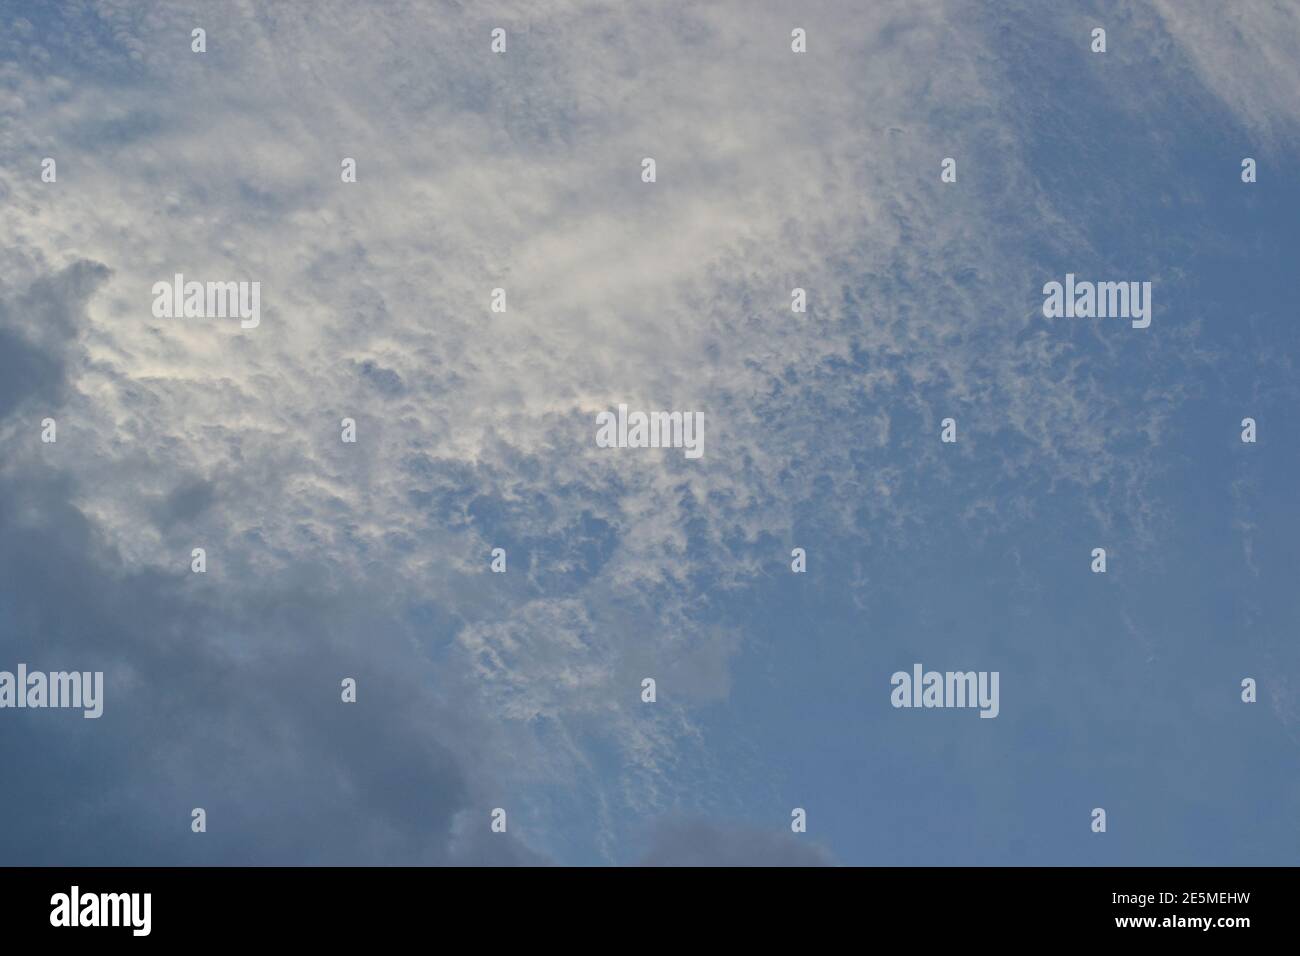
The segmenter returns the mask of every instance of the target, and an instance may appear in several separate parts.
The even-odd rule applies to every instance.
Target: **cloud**
[[[821,529],[899,549],[924,537],[956,496],[972,536],[1032,518],[1038,492],[1080,487],[1101,521],[1150,522],[1153,465],[1120,447],[1154,448],[1177,395],[1134,424],[1121,394],[1094,373],[1090,334],[1057,335],[1036,314],[1045,269],[1087,240],[1035,174],[1011,82],[989,55],[989,25],[967,26],[947,3],[827,4],[800,11],[810,53],[789,53],[790,12],[784,4],[663,4],[654,9],[561,0],[497,5],[490,23],[474,6],[395,3],[360,16],[349,3],[90,5],[9,20],[0,82],[4,287],[0,400],[8,446],[6,526],[38,562],[6,552],[27,593],[15,630],[116,670],[112,747],[99,770],[103,816],[133,835],[140,858],[193,859],[171,830],[192,805],[213,804],[212,852],[230,860],[534,860],[576,844],[617,860],[627,820],[722,792],[696,714],[731,693],[732,664],[750,639],[727,624],[719,603],[758,589],[796,530]],[[594,414],[618,404],[704,412],[709,441],[703,461],[595,448]],[[263,324],[152,318],[150,286],[179,272],[191,279],[262,282]],[[475,821],[507,803],[523,838],[481,845]],[[36,404],[58,407],[59,445],[33,443]],[[15,846],[16,857],[82,858],[74,847]],[[944,416],[958,417],[963,443],[947,451],[934,440]],[[361,676],[361,702],[344,709],[335,690],[342,675]],[[959,155],[961,189],[939,184],[939,159]],[[712,833],[702,845],[730,860],[741,837]],[[661,700],[649,711],[637,699],[642,676],[659,679]],[[511,33],[506,57],[488,52],[488,30],[499,22]],[[510,572],[488,573],[491,548],[507,548]],[[36,163],[57,157],[59,182],[40,183]],[[192,547],[208,552],[207,576],[187,572]],[[189,30],[207,28],[209,53],[190,53]],[[793,287],[809,290],[808,315],[789,311]],[[357,419],[358,444],[339,442],[342,418]],[[659,182],[640,182],[642,157],[657,158]],[[775,856],[816,854],[748,837]],[[508,289],[509,312],[488,311],[494,287]],[[78,779],[72,751],[62,750],[57,775]],[[342,158],[357,159],[358,183],[340,182]]]
[[[1300,64],[1294,54],[1300,42],[1300,12],[1291,4],[1260,0],[1227,5],[1200,0],[1176,2],[1157,0],[1155,7],[1164,30],[1186,53],[1199,79],[1239,117],[1248,130],[1264,138],[1268,145],[1275,148],[1300,133],[1300,107],[1286,91],[1300,86]]]
[[[473,751],[459,740],[491,738],[434,691],[437,682],[411,671],[405,646],[411,639],[361,588],[316,588],[309,565],[273,582],[244,581],[234,590],[206,584],[181,564],[167,572],[131,566],[75,502],[84,479],[63,474],[56,456],[78,433],[64,430],[56,444],[41,445],[37,429],[20,418],[28,395],[18,395],[4,426],[7,447],[17,449],[0,477],[0,567],[4,580],[7,663],[106,671],[105,713],[98,721],[65,721],[60,711],[7,712],[0,734],[13,763],[7,775],[6,812],[28,824],[6,830],[2,855],[14,863],[106,864],[328,862],[523,862],[543,859],[507,835],[481,846],[477,829],[459,820],[460,815],[488,816],[474,801],[490,775],[466,770]],[[83,322],[85,264],[40,281],[48,327],[75,328]],[[181,488],[162,504],[165,523],[187,523],[201,511],[211,488],[202,484]],[[339,702],[339,680],[344,673],[359,680],[359,702],[345,713]],[[208,810],[210,832],[196,838],[187,829],[192,806]]]

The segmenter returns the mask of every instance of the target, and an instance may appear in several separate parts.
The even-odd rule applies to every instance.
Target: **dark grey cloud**
[[[59,359],[31,345],[14,333],[0,327],[0,417],[9,415],[21,402],[30,397],[48,402],[56,400],[63,378],[63,366]]]
[[[155,522],[162,529],[170,528],[179,522],[189,522],[203,514],[217,501],[216,487],[212,482],[199,478],[193,478],[180,483],[169,493],[158,500],[152,510]]]
[[[49,407],[61,401],[62,391],[66,385],[68,356],[76,344],[78,319],[89,297],[110,275],[108,268],[100,263],[80,260],[55,273],[42,277],[28,287],[10,296],[0,295],[0,417],[6,417],[28,400]]]
[[[383,396],[389,398],[399,397],[405,390],[401,376],[392,369],[384,367],[371,360],[351,363],[359,376]]]
[[[8,711],[0,725],[0,749],[7,753],[6,816],[25,824],[0,831],[0,856],[12,863],[135,864],[532,862],[541,859],[505,836],[459,844],[452,832],[455,814],[466,810],[474,827],[487,831],[490,804],[473,802],[482,790],[457,743],[475,735],[470,723],[423,687],[405,629],[385,613],[372,592],[318,585],[309,567],[290,579],[231,591],[223,583],[181,571],[172,575],[119,571],[121,561],[70,501],[75,486],[68,480],[0,482],[0,570],[6,635],[4,666],[106,671],[105,710],[100,720],[86,720],[73,711]],[[208,811],[209,833],[190,834],[189,813],[197,805]],[[347,675],[359,681],[358,703],[340,702],[340,680]]]

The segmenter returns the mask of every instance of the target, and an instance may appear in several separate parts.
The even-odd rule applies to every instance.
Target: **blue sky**
[[[818,3],[631,6],[585,1],[389,5],[363,14],[348,4],[0,3],[0,600],[0,666],[105,671],[105,714],[0,710],[6,780],[0,862],[48,864],[1292,864],[1300,844],[1297,556],[1298,338],[1294,315],[1300,14],[1272,3]],[[930,669],[1000,672],[1000,713],[892,708],[890,676],[918,661]],[[178,272],[197,280],[262,282],[262,323],[153,317],[151,285]],[[706,452],[596,447],[595,414],[618,407],[703,411]],[[1042,286],[1065,277],[1152,282],[1153,321],[1044,318]],[[341,418],[356,418],[358,443],[340,442]],[[807,549],[808,573],[790,573],[793,547]],[[207,809],[208,832],[190,832],[191,808]],[[808,313],[790,312],[794,286],[808,290]],[[1089,572],[1094,547],[1107,549],[1107,574]],[[357,679],[357,703],[340,701],[341,678]],[[1258,703],[1241,702],[1242,678],[1258,680]],[[494,547],[507,550],[507,574],[488,570]],[[39,441],[45,417],[58,420],[58,443]],[[191,548],[202,546],[209,571],[190,573]],[[807,833],[790,832],[792,808],[807,810]],[[1239,440],[1245,416],[1258,421],[1257,443]],[[357,183],[340,181],[342,158],[357,160]],[[1107,832],[1090,831],[1092,808],[1107,809]],[[939,181],[944,157],[957,159],[957,182]],[[944,418],[957,419],[957,443],[939,441]],[[507,833],[488,828],[495,807],[508,810]],[[793,28],[807,30],[807,53],[790,52]],[[1089,51],[1095,26],[1107,29],[1107,52]],[[57,159],[57,182],[41,182],[42,158]],[[1258,161],[1258,182],[1240,181],[1245,156]],[[191,52],[193,28],[207,29],[207,53]]]

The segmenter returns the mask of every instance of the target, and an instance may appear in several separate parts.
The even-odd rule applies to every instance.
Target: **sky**
[[[1293,865],[1300,850],[1300,500],[1300,333],[1296,324],[1300,6],[1264,0],[1046,3],[499,0],[372,4],[0,0],[0,670],[104,672],[103,712],[0,707],[0,863],[48,865]],[[1151,283],[1151,322],[1044,316],[1044,284],[1078,279]],[[599,447],[596,416],[619,407],[702,413],[705,450]],[[999,674],[999,710],[893,707],[891,676],[914,668]],[[179,273],[193,281],[260,282],[260,319],[159,317],[152,288]]]

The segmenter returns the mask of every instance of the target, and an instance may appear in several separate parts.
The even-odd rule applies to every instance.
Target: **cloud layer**
[[[2,839],[13,862],[633,862],[627,835],[647,820],[735,797],[700,718],[731,695],[735,662],[754,638],[727,615],[817,532],[890,550],[924,546],[934,522],[955,521],[974,540],[1035,519],[1063,488],[1100,526],[1149,549],[1171,506],[1159,492],[1161,439],[1208,359],[1189,323],[1121,344],[1099,329],[1049,328],[1038,312],[1044,279],[1107,261],[1111,247],[1043,168],[1037,142],[1051,118],[1011,65],[1025,10],[974,22],[963,3],[813,4],[796,24],[782,3],[622,5],[558,0],[481,5],[394,3],[362,13],[352,4],[92,4],[3,15],[0,333],[0,422],[6,657],[109,672],[107,716],[94,726],[5,721],[0,732],[27,771],[6,808],[33,824]],[[1246,126],[1294,137],[1294,108],[1251,93],[1215,43],[1264,51],[1255,78],[1283,73],[1295,19],[1281,11],[1233,36],[1166,3],[1115,57],[1121,65],[1165,44]],[[594,415],[619,404],[706,413],[706,458],[596,448]],[[178,272],[190,279],[262,282],[263,323],[152,318],[150,287]],[[737,851],[688,829],[662,835],[646,862],[737,862]],[[1077,17],[1037,14],[1032,28],[1085,62]],[[756,841],[741,855],[761,861],[828,862],[828,853]],[[1154,250],[1124,260],[1167,296],[1178,280]],[[1164,348],[1135,417],[1132,381],[1157,334]],[[190,807],[209,809],[209,840],[189,840]],[[509,808],[509,837],[486,834],[488,811]],[[939,183],[939,159],[958,156],[960,189]],[[947,415],[963,430],[956,449],[934,441]],[[342,677],[358,678],[358,704],[338,703]],[[488,52],[491,27],[508,30],[507,55]],[[509,573],[488,573],[491,548],[507,549]],[[808,30],[809,53],[790,54],[793,25]],[[653,708],[638,699],[647,674],[662,688]],[[189,573],[191,548],[207,549],[207,575]],[[45,416],[58,419],[57,445],[37,440]],[[790,313],[792,288],[808,290],[808,315]],[[356,418],[358,444],[339,442],[341,418]],[[38,179],[43,156],[58,159],[58,183]],[[207,54],[190,52],[192,28],[207,29]],[[357,160],[358,182],[339,181],[344,157]],[[508,312],[488,311],[496,287],[507,289]],[[656,158],[658,182],[640,181],[645,156]]]

